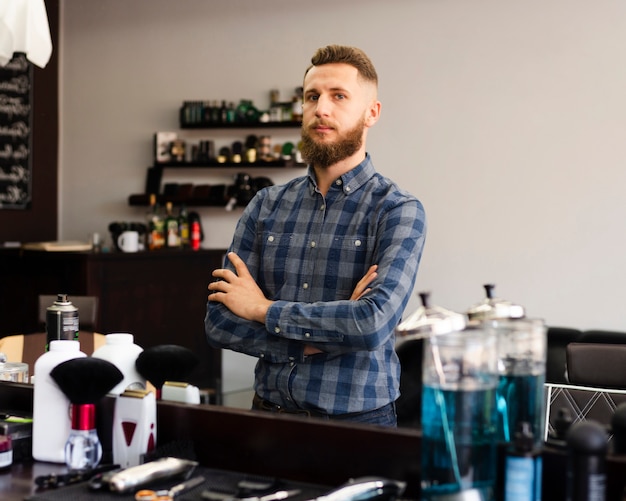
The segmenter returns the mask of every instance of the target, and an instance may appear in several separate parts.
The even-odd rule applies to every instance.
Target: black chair
[[[626,389],[626,344],[577,342],[567,345],[567,366],[569,383],[576,385],[612,389]]]
[[[568,383],[567,375],[566,354],[566,348],[570,343],[578,341],[583,332],[575,328],[559,327],[548,327],[547,332],[547,350],[546,373],[546,383],[560,384],[564,384]]]
[[[626,344],[626,332],[609,330],[587,330],[582,332],[582,334],[578,341],[588,343],[596,343],[619,344]]]

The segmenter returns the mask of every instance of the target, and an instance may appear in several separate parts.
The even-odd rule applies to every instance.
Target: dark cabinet
[[[128,332],[134,335],[136,343],[144,348],[162,344],[176,344],[191,348],[201,362],[192,375],[190,382],[203,388],[214,390],[219,397],[221,393],[221,351],[208,346],[204,332],[204,320],[207,298],[207,286],[211,279],[212,270],[222,265],[224,250],[169,250],[134,253],[44,252],[14,250],[0,252],[0,271],[2,275],[0,282],[0,337],[10,334],[41,331],[43,327],[37,323],[37,301],[40,294],[66,293],[71,295],[93,295],[99,298],[97,329],[101,333]]]

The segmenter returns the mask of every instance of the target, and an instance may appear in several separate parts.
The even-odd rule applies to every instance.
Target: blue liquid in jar
[[[529,422],[531,426],[536,446],[541,446],[544,438],[545,416],[545,404],[544,393],[545,373],[536,374],[505,374],[500,376],[497,391],[498,425],[498,441],[503,442],[513,442],[514,434],[521,422]]]
[[[497,429],[496,387],[470,389],[443,389],[437,386],[425,385],[423,389],[422,402],[422,500],[435,500],[440,496],[447,495],[470,489],[478,489],[485,501],[493,500],[496,477],[497,451],[496,447]]]

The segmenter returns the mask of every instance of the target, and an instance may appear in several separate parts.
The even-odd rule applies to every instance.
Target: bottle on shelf
[[[196,251],[200,249],[203,238],[203,234],[200,217],[197,212],[194,211],[189,213],[190,237],[190,246],[192,250]]]
[[[230,102],[227,109],[227,122],[230,123],[235,123],[236,119],[236,115],[235,104],[234,102]]]
[[[211,106],[211,122],[216,124],[220,122],[220,108],[219,104],[217,100],[213,100]]]
[[[148,222],[147,246],[149,250],[155,250],[163,248],[165,244],[164,221],[160,213],[159,205],[157,203],[155,194],[150,194],[150,209],[147,216]]]
[[[165,246],[169,248],[176,248],[180,247],[180,237],[179,232],[178,219],[174,216],[172,208],[173,206],[172,202],[166,202],[165,232],[166,234],[165,242]]]
[[[211,103],[211,101],[206,101],[204,102],[203,111],[203,117],[202,122],[205,123],[211,123],[212,121],[213,115],[213,111]]]
[[[225,100],[222,100],[220,108],[219,122],[222,123],[227,123],[228,121],[228,110],[227,105]]]
[[[191,246],[192,250],[196,251],[200,249],[201,241],[201,231],[200,222],[196,219],[194,219],[191,224]]]
[[[180,210],[178,220],[178,225],[180,242],[180,246],[184,248],[190,248],[190,227],[188,213],[185,204],[182,204]]]
[[[303,111],[303,87],[297,87],[295,94],[292,99],[292,112],[291,121],[302,121]]]

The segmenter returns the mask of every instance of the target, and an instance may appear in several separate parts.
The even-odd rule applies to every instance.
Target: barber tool
[[[190,384],[182,382],[166,381],[162,387],[161,399],[165,401],[172,401],[185,403],[200,404],[200,393],[198,387]]]
[[[194,488],[205,482],[205,477],[199,476],[190,479],[178,484],[167,490],[146,490],[148,489],[139,490],[135,495],[135,501],[171,501],[177,496]]]
[[[282,481],[277,478],[257,477],[251,476],[253,477],[247,477],[241,480],[237,483],[238,491],[237,497],[245,497],[253,495],[261,495],[277,491],[282,484]]]
[[[478,460],[478,456],[470,453],[460,445],[472,440],[456,433],[461,430],[477,428],[471,425],[455,426],[454,417],[460,417],[462,413],[455,412],[455,402],[445,398],[444,388],[458,385],[445,379],[448,373],[462,372],[466,362],[462,352],[470,353],[467,348],[472,347],[471,353],[491,353],[490,364],[486,367],[481,356],[476,359],[482,366],[477,372],[485,376],[489,375],[489,385],[495,387],[495,339],[476,333],[469,335],[466,316],[438,306],[431,305],[429,292],[419,293],[422,305],[397,327],[396,331],[401,337],[400,342],[424,338],[422,376],[423,391],[421,395],[422,420],[425,444],[422,450],[422,492],[424,497],[448,496],[451,491],[456,493],[449,501],[480,499],[480,490],[471,488],[472,479],[467,472],[472,471],[480,472],[485,478],[480,478],[480,483],[486,486],[495,483],[495,453],[482,454],[479,460],[490,462],[474,470],[472,461]],[[484,417],[489,425],[480,429],[490,430],[495,427],[495,413]],[[470,398],[470,392],[458,392],[466,400]],[[444,371],[443,366],[455,366],[451,371]],[[431,461],[430,457],[437,457],[437,462]],[[484,441],[489,442],[492,437],[487,437]],[[463,348],[455,351],[455,346]],[[451,341],[446,345],[445,340]]]
[[[157,345],[146,349],[138,355],[136,362],[137,371],[153,385],[157,392],[157,400],[161,399],[162,388],[165,381],[172,381],[185,382],[200,361],[193,352],[188,348],[177,345]]]
[[[326,494],[316,498],[314,501],[392,501],[401,496],[406,487],[406,482],[398,481],[381,477],[361,477],[351,480]]]
[[[82,470],[94,468],[99,462],[102,456],[102,447],[96,431],[96,403],[109,391],[123,379],[123,374],[116,366],[105,360],[89,357],[73,359],[63,362],[51,370],[50,375],[71,402],[71,430],[65,446],[65,462],[70,470]]]
[[[119,465],[115,464],[108,464],[106,465],[100,465],[90,470],[78,471],[74,471],[64,474],[56,474],[54,473],[46,475],[37,476],[34,481],[37,488],[46,489],[61,487],[89,480],[97,475],[113,470],[119,470]]]
[[[188,460],[171,457],[166,457],[150,462],[124,469],[120,471],[113,471],[102,474],[92,478],[90,482],[90,489],[95,490],[104,489],[120,493],[126,493],[144,487],[152,482],[178,478],[188,479],[192,474],[198,464],[197,462]]]
[[[261,496],[256,496],[240,497],[232,494],[208,490],[203,491],[202,498],[214,501],[280,501],[297,495],[301,493],[301,490],[297,489],[291,490],[281,490]]]
[[[153,392],[146,390],[134,390],[128,389],[116,397],[113,424],[113,454],[114,462],[118,463],[124,468],[140,465],[143,455],[155,449],[156,445],[156,398]]]

